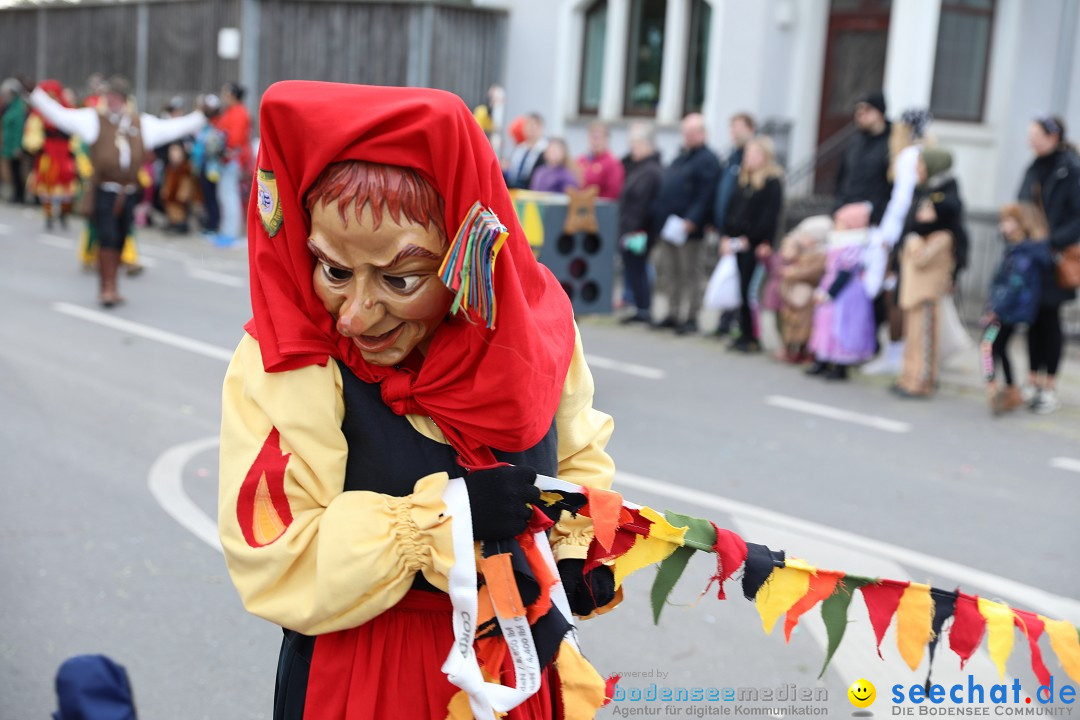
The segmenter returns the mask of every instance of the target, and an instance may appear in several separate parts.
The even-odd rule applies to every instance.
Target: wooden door
[[[891,0],[832,0],[830,12],[819,123],[818,146],[822,145],[851,122],[855,102],[861,96],[869,92],[882,89],[883,84],[891,4]],[[818,165],[814,191],[826,194],[833,193],[839,153],[834,152]]]

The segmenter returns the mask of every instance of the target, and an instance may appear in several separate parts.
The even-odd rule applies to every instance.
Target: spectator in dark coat
[[[870,205],[870,226],[879,224],[890,199],[891,185],[888,176],[891,159],[889,145],[891,125],[885,118],[886,104],[882,93],[874,92],[865,96],[856,103],[854,114],[854,121],[859,131],[850,140],[841,158],[837,174],[834,212],[847,205],[865,203]]]
[[[619,233],[624,272],[624,282],[631,290],[636,310],[633,314],[623,318],[623,322],[651,322],[651,291],[648,268],[648,255],[655,243],[655,235],[652,228],[650,209],[660,190],[663,173],[659,154],[654,149],[653,132],[652,127],[644,123],[635,123],[629,129],[630,154],[626,160],[626,176],[619,199]]]
[[[718,231],[722,232],[722,226],[727,215],[727,211],[731,196],[738,183],[744,151],[747,142],[754,137],[756,130],[756,120],[748,113],[742,112],[731,116],[729,127],[733,146],[728,156],[722,162],[722,168],[714,199],[713,212],[713,219]],[[720,317],[715,335],[720,336],[727,335],[738,316],[736,311],[724,311]]]
[[[1075,150],[1067,144],[1065,124],[1060,117],[1046,116],[1034,120],[1029,127],[1029,143],[1036,156],[1026,172],[1018,194],[1018,200],[1030,202],[1043,211],[1049,230],[1048,242],[1052,251],[1058,252],[1080,241],[1080,161]],[[1057,282],[1055,270],[1052,266],[1045,269],[1039,312],[1028,329],[1029,363],[1031,370],[1027,391],[1031,398],[1031,408],[1039,414],[1055,412],[1060,406],[1055,383],[1063,348],[1060,308],[1063,303],[1076,297],[1076,290],[1064,290]]]
[[[739,309],[739,337],[731,344],[731,349],[743,352],[760,352],[760,341],[752,313],[750,293],[751,280],[759,260],[766,260],[771,254],[783,200],[782,171],[775,161],[775,152],[771,138],[763,136],[752,139],[747,143],[737,186],[733,192],[722,228],[721,254],[735,252],[739,271],[742,304]]]
[[[711,221],[711,205],[720,171],[718,157],[706,147],[707,135],[703,115],[693,112],[682,120],[683,149],[665,171],[659,194],[652,208],[653,229],[661,235],[660,244],[663,261],[668,269],[670,280],[668,317],[657,325],[663,328],[674,328],[679,335],[697,332],[697,318],[702,302],[702,292],[700,279],[702,262],[701,249],[705,226]],[[682,231],[666,236],[662,231],[666,224],[669,228],[681,224]],[[684,298],[688,307],[682,314]]]

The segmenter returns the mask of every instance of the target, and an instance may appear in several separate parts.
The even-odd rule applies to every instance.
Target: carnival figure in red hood
[[[261,142],[248,221],[253,315],[224,380],[218,524],[229,570],[247,609],[285,629],[275,701],[275,719],[462,718],[591,718],[605,700],[604,683],[573,642],[572,621],[614,601],[614,583],[608,567],[582,572],[593,530],[585,517],[545,517],[535,509],[537,472],[599,489],[610,486],[615,467],[604,449],[612,429],[612,419],[592,407],[593,385],[566,295],[549,271],[537,263],[519,225],[491,145],[462,100],[442,91],[283,81],[266,90],[260,113]],[[471,563],[478,540],[482,584],[462,587],[455,574]],[[533,656],[524,658],[505,638],[524,629]],[[472,595],[473,613],[457,613],[460,594]],[[520,614],[495,611],[517,603]]]

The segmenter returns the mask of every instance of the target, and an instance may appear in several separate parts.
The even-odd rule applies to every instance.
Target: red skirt
[[[458,691],[440,670],[454,642],[451,602],[447,594],[410,590],[397,605],[360,627],[318,636],[313,652],[305,700],[304,720],[385,720],[392,718],[445,720],[451,700]],[[552,665],[545,669],[540,691],[508,714],[508,720],[555,720],[558,716],[558,678]],[[507,653],[502,676],[513,678],[512,665]]]

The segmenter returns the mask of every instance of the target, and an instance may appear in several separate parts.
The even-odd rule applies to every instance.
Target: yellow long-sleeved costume
[[[449,479],[445,471],[418,478],[411,494],[399,497],[364,491],[343,491],[349,444],[341,429],[345,411],[341,371],[335,362],[278,373],[265,373],[257,341],[246,335],[236,350],[224,381],[220,463],[219,528],[229,571],[247,610],[271,622],[310,636],[361,626],[395,605],[409,591],[416,573],[444,592],[453,558],[450,526],[441,497]],[[594,487],[609,488],[614,474],[614,463],[604,449],[613,429],[612,418],[592,407],[594,387],[578,335],[556,417],[558,474],[567,481]],[[251,529],[259,520],[251,517],[247,538],[237,511],[241,488],[274,427],[286,462],[283,487],[292,521],[271,523],[266,544],[250,543]],[[592,535],[590,520],[564,515],[549,536],[556,559],[585,558]],[[430,439],[445,443],[443,435],[428,417],[408,415],[412,429]],[[264,510],[270,507],[262,484]]]

